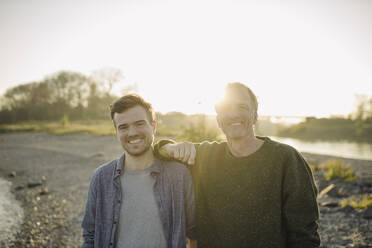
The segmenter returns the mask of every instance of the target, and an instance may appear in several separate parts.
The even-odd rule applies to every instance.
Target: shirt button
[[[117,221],[112,222],[115,224],[117,224]]]
[[[114,244],[111,242],[108,244],[111,246]]]
[[[118,204],[119,203],[122,201],[118,200]]]

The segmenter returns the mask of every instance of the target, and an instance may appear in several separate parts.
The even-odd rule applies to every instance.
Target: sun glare
[[[218,100],[222,98],[224,86],[224,84],[206,84],[197,84],[197,89],[194,84],[188,86],[181,84],[178,87],[173,85],[168,85],[168,87],[158,87],[154,84],[152,88],[148,87],[139,90],[145,99],[147,99],[152,102],[155,109],[163,113],[175,111],[182,112],[186,114],[206,114],[211,115],[215,114],[214,105]],[[167,92],[173,92],[169,94],[164,94]]]
[[[224,87],[227,83],[237,81],[248,85],[257,95],[259,102],[259,115],[307,116],[348,115],[352,110],[356,94],[372,95],[370,61],[370,22],[366,21],[370,8],[366,5],[355,13],[345,5],[314,4],[310,1],[300,3],[289,1],[278,3],[274,1],[202,1],[190,0],[182,3],[165,1],[124,1],[120,4],[105,5],[105,12],[100,9],[103,5],[84,4],[84,12],[78,11],[75,5],[61,4],[57,9],[54,0],[42,5],[31,5],[20,12],[10,5],[4,11],[0,29],[4,34],[0,48],[5,55],[0,64],[5,73],[0,74],[0,95],[9,87],[18,84],[41,80],[46,76],[61,70],[77,71],[89,75],[92,71],[105,67],[112,67],[122,70],[126,83],[138,85],[137,93],[150,101],[158,111],[165,113],[171,111],[214,114],[214,105],[222,96]],[[29,32],[14,32],[23,28]]]

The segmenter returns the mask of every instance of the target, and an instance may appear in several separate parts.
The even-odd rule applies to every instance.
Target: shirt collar
[[[114,176],[114,178],[116,178],[120,176],[123,173],[125,165],[125,153],[123,153],[116,161]],[[154,161],[152,166],[151,167],[151,174],[158,174],[162,171],[161,170],[162,161],[155,157],[154,156]]]

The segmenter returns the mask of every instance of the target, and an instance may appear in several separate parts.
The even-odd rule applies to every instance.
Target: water
[[[10,241],[14,240],[16,232],[18,231],[22,223],[24,214],[22,209],[19,203],[15,198],[13,194],[11,194],[10,189],[11,183],[1,178],[0,179],[0,247],[7,247]]]
[[[347,158],[359,159],[366,160],[372,160],[372,144],[368,143],[362,143],[343,141],[307,141],[291,138],[287,138],[272,136],[271,139],[290,145],[294,147],[298,150],[302,152],[306,152],[310,153],[328,155],[337,156]]]

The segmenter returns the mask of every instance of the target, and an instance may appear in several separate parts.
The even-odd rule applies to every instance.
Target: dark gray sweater
[[[257,248],[284,247],[296,247],[300,248],[313,247],[319,247],[320,243],[317,221],[319,217],[316,198],[317,192],[311,170],[301,155],[293,147],[264,138],[258,137],[264,140],[262,147],[254,153],[246,157],[236,158],[230,152],[226,142],[218,143],[217,142],[196,144],[197,152],[196,165],[190,167],[194,182],[196,197],[196,203],[198,239],[198,248],[227,247],[253,247]]]

